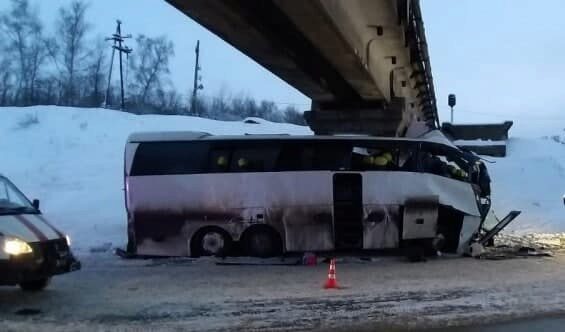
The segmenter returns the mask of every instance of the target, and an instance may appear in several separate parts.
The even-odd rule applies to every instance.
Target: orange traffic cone
[[[324,286],[325,289],[338,289],[339,287],[336,278],[336,269],[335,258],[332,258],[330,261],[328,276],[326,282]]]

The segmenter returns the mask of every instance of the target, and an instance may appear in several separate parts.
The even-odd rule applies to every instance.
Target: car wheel
[[[19,284],[20,288],[24,291],[30,291],[34,292],[43,290],[44,289],[49,285],[50,279],[51,278],[44,278],[36,280],[23,282]]]
[[[191,254],[196,257],[203,256],[225,256],[229,254],[232,246],[232,238],[227,232],[220,228],[214,227],[210,227],[199,230],[194,236],[191,241]]]
[[[265,258],[279,256],[282,254],[282,243],[280,237],[276,231],[268,227],[255,227],[255,228],[248,230],[244,236],[243,241],[246,254],[250,256]]]

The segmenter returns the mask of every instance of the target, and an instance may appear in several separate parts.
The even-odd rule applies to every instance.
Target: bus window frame
[[[465,157],[465,154],[461,151],[455,148],[450,147],[445,145],[432,142],[419,142],[418,161],[418,168],[419,172],[428,174],[432,174],[471,184],[473,183],[471,177],[472,165],[473,167],[472,161]],[[448,159],[447,166],[451,162],[455,163],[458,167],[467,173],[467,177],[464,179],[457,178],[450,176],[437,174],[424,169],[423,164],[424,153],[429,153],[435,156],[444,156]],[[461,165],[455,161],[449,159],[455,159],[459,159],[465,163],[465,167],[461,167]],[[438,151],[444,154],[437,154]],[[454,158],[450,158],[451,155]]]
[[[199,156],[204,159],[208,156],[210,148],[208,142],[202,141],[157,141],[155,142],[152,141],[148,142],[140,142],[136,149],[135,153],[132,159],[131,169],[128,176],[135,176],[133,177],[144,176],[154,176],[177,175],[184,175],[199,174],[204,173],[201,171],[208,171],[208,165],[207,160],[200,160],[200,167],[198,167],[198,171],[190,170],[192,171],[170,171],[172,168],[165,168],[161,165],[160,167],[146,167],[147,160],[141,159],[140,161],[140,152],[150,147],[154,148],[155,147],[161,146],[161,151],[163,146],[176,144],[187,145],[187,146],[192,145],[201,146],[198,148],[207,149]],[[183,157],[187,158],[187,154],[192,150],[189,149],[180,149],[179,151],[183,153]],[[167,165],[161,159],[159,163]],[[196,167],[189,167],[184,166],[188,169],[193,169]],[[153,162],[156,160],[150,160],[149,161]],[[167,173],[166,170],[170,170]]]
[[[236,140],[222,141],[210,141],[208,157],[208,173],[253,173],[276,172],[276,163],[280,154],[280,143],[275,140],[252,140],[234,139]],[[273,149],[277,150],[274,160],[274,166],[269,169],[257,170],[245,170],[237,169],[237,157],[241,151],[263,150]],[[228,152],[228,164],[226,170],[215,170],[213,153],[219,151],[224,151]]]
[[[356,140],[352,142],[351,152],[353,156],[353,148],[367,148],[377,150],[392,152],[393,158],[393,168],[383,168],[382,171],[415,172],[419,172],[419,142],[396,140]],[[416,159],[413,167],[407,168],[399,165],[400,161],[400,156],[403,151],[412,153],[412,157]],[[380,169],[351,169],[354,171],[364,172],[369,171],[377,171]]]
[[[423,168],[423,157],[426,152],[438,156],[444,156],[448,159],[452,159],[457,166],[467,172],[467,178],[463,180],[446,174],[441,176],[469,183],[473,183],[471,178],[473,163],[462,151],[442,144],[431,142],[396,140],[377,140],[353,139],[349,140],[337,139],[294,139],[286,140],[264,139],[251,140],[241,139],[231,140],[209,140],[150,142],[140,142],[132,161],[132,167],[131,176],[165,175],[179,175],[229,173],[293,172],[302,171],[329,171],[333,172],[348,171],[358,172],[377,171],[379,169],[366,169],[356,167],[353,162],[354,147],[381,150],[393,151],[394,163],[395,167],[390,169],[383,169],[383,171],[393,171],[414,172],[430,174],[437,174]],[[201,163],[200,171],[161,174],[160,172],[150,172],[153,174],[140,174],[134,171],[138,162],[138,151],[143,145],[160,144],[168,143],[181,143],[202,145],[198,148],[208,149],[203,154],[206,160]],[[275,149],[276,151],[271,169],[242,171],[234,168],[238,151],[263,150]],[[306,168],[302,155],[297,167],[288,167],[290,163],[281,167],[281,159],[287,145],[298,151],[304,151],[309,148],[311,152],[310,160]],[[338,150],[342,150],[344,160],[335,161],[335,165],[325,164],[328,159],[324,157],[324,152]],[[403,151],[410,152],[415,160],[411,167],[400,166],[400,157]],[[218,153],[223,151],[227,154],[227,167],[219,170],[215,164]],[[464,163],[465,168],[461,167],[456,159]],[[336,158],[342,154],[336,154]]]

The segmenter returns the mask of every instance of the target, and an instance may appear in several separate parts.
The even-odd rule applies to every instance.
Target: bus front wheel
[[[193,237],[191,241],[191,253],[193,257],[208,256],[227,256],[231,250],[232,244],[232,238],[226,231],[218,227],[205,227],[197,232]]]
[[[243,236],[242,240],[245,252],[249,256],[265,258],[282,255],[282,242],[278,232],[267,226],[256,226],[247,230]]]

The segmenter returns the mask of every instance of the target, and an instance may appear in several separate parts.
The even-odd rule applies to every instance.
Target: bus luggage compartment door
[[[351,173],[339,173],[333,175],[333,192],[334,214],[334,236],[336,249],[361,249],[363,246],[363,227],[362,178],[361,174]]]
[[[405,202],[403,222],[402,240],[408,240],[431,239],[435,237],[437,232],[439,198],[436,196],[428,196],[409,199]]]

